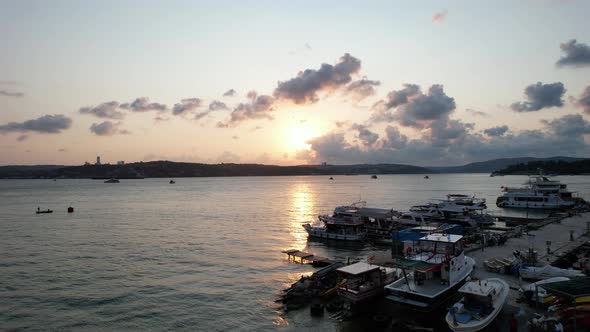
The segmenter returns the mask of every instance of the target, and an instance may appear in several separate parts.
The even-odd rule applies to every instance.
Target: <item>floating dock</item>
[[[327,258],[315,255],[316,254],[309,253],[294,249],[290,249],[288,250],[284,250],[281,252],[287,254],[288,260],[295,263],[306,264],[311,264],[312,266],[319,267],[328,266],[337,262]]]

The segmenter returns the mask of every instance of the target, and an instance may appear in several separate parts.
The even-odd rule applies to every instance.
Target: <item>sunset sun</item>
[[[311,139],[320,135],[320,131],[308,124],[301,124],[289,127],[285,132],[285,141],[286,147],[290,150],[294,150],[309,149],[309,145],[307,142]]]

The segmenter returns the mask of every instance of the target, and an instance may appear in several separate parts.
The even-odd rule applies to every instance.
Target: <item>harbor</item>
[[[357,203],[335,208],[333,215],[318,217],[326,226],[310,231],[310,225],[303,225],[311,238],[317,237],[336,242],[364,242],[391,247],[391,256],[378,252],[360,260],[348,257],[346,261],[337,261],[306,277],[293,284],[277,301],[284,304],[285,313],[308,310],[312,316],[338,320],[386,331],[400,329],[423,331],[472,331],[487,330],[550,331],[561,328],[567,331],[582,331],[590,327],[590,313],[585,310],[590,298],[581,285],[590,283],[587,273],[590,254],[590,206],[581,199],[574,200],[566,193],[567,207],[541,217],[493,215],[484,214],[486,200],[479,200],[472,196],[455,194],[438,204],[421,205],[419,209],[412,207],[412,223],[405,222],[403,216],[410,215],[393,209],[369,208]],[[285,252],[289,260],[316,265],[318,261],[324,262],[332,260],[292,249]],[[419,323],[414,318],[419,311],[433,318],[429,323]],[[462,219],[448,212],[453,211],[459,199]],[[344,236],[318,235],[320,228],[326,233],[342,234]],[[566,192],[566,186],[557,183],[557,187]],[[444,210],[439,218],[436,210]],[[493,222],[477,222],[477,220],[493,220]],[[294,298],[293,293],[306,295]],[[389,241],[382,235],[390,233]],[[544,285],[535,286],[535,280]],[[541,299],[539,289],[544,291]],[[534,297],[529,295],[534,288]]]

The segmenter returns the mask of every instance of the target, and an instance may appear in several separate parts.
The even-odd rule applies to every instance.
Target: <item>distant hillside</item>
[[[428,169],[416,166],[395,164],[357,165],[317,165],[283,166],[252,164],[215,164],[183,163],[167,161],[155,161],[153,162],[141,162],[122,165],[91,165],[63,167],[59,166],[38,168],[27,166],[12,166],[0,167],[0,178],[136,178],[147,177],[151,178],[166,177],[206,177],[231,176],[270,176],[293,175],[350,175],[373,174],[407,174],[430,173]]]
[[[493,173],[500,175],[512,175],[519,174],[523,175],[538,174],[539,169],[542,169],[544,174],[567,175],[571,175],[590,174],[590,159],[583,159],[569,162],[565,161],[530,161],[526,163],[521,163],[509,166]]]
[[[580,160],[583,158],[578,158],[559,156],[555,157],[543,158],[526,157],[518,158],[508,158],[496,159],[487,161],[471,163],[462,166],[442,167],[429,167],[432,171],[440,173],[490,173],[507,167],[511,165],[526,163],[533,161],[563,161],[570,162]]]

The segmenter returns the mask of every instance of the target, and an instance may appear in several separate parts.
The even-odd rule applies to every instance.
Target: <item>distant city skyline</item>
[[[586,20],[590,1],[530,0],[485,2],[425,1],[418,3],[380,1],[345,3],[333,1],[312,2],[162,1],[41,2],[43,1],[0,1],[0,26],[9,38],[4,39],[0,64],[0,165],[33,164],[80,165],[101,155],[101,163],[165,160],[212,163],[225,162],[289,165],[311,163],[315,164],[394,163],[428,166],[456,165],[504,157],[590,156],[590,36]]]

